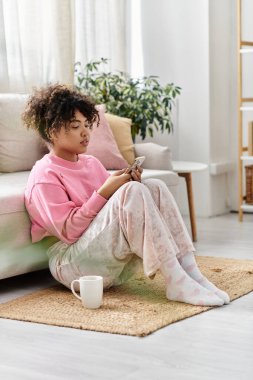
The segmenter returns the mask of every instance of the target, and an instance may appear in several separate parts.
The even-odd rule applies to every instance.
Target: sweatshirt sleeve
[[[48,184],[36,184],[33,189],[30,203],[29,204],[29,212],[40,225],[53,236],[55,236],[67,244],[71,244],[77,241],[107,201],[107,200],[95,191],[93,193],[91,197],[81,207],[77,207],[73,201],[69,200],[67,193],[64,189],[57,185],[46,183]]]

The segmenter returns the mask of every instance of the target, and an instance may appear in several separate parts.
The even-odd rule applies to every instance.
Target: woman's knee
[[[143,184],[144,184],[151,190],[155,190],[159,189],[159,190],[164,192],[168,192],[169,190],[167,186],[164,181],[163,181],[159,179],[153,178],[149,178],[151,179],[147,179],[143,180]]]
[[[145,186],[144,188],[143,183],[136,181],[130,181],[123,185],[120,189],[124,190],[128,190],[134,192],[142,192],[144,190],[145,192]]]
[[[144,185],[144,184],[137,181],[132,181],[125,184],[121,187],[119,193],[117,194],[121,197],[120,198],[122,202],[122,199],[133,200],[136,202],[138,199],[149,198],[151,197],[149,189]]]

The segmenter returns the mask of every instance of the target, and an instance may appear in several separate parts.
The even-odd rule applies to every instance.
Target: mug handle
[[[71,283],[71,288],[72,292],[78,299],[82,300],[82,298],[75,292],[74,288],[74,284],[75,282],[79,282],[80,285],[80,281],[75,279],[75,281],[74,279]]]

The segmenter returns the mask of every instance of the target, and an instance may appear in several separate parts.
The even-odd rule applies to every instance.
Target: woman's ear
[[[53,148],[53,143],[51,142],[45,141],[45,145],[49,151]]]
[[[48,134],[50,141],[49,145],[50,144],[52,144],[53,145],[55,140],[57,140],[57,135],[56,131],[48,131]]]

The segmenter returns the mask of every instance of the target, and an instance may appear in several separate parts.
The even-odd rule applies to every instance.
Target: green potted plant
[[[167,130],[169,133],[173,131],[173,124],[171,118],[171,113],[175,98],[180,94],[181,88],[172,83],[162,86],[159,82],[156,76],[148,76],[141,78],[132,78],[127,74],[123,72],[118,72],[114,73],[101,70],[101,66],[105,66],[109,61],[105,57],[97,61],[88,62],[83,68],[80,62],[75,63],[75,88],[81,92],[92,97],[97,104],[105,104],[108,112],[120,116],[132,119],[132,128],[131,132],[134,141],[136,135],[140,135],[144,140],[148,132],[152,138],[154,128],[162,131]]]

